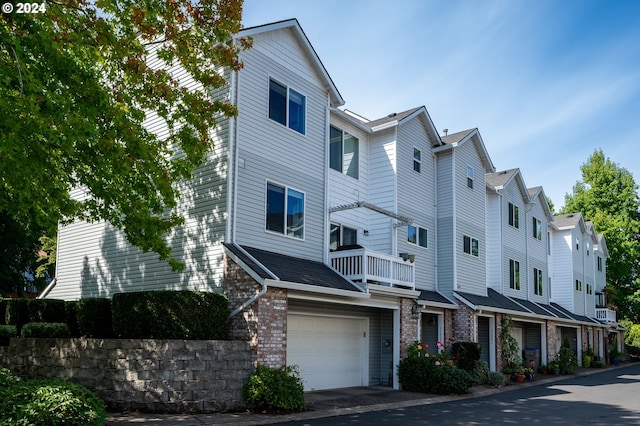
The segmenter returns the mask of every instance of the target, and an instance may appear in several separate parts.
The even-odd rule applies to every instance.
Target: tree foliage
[[[581,167],[582,180],[577,182],[573,188],[573,193],[565,195],[565,205],[562,210],[563,214],[581,212],[586,220],[592,221],[597,232],[604,235],[610,256],[607,262],[607,283],[609,288],[615,292],[615,302],[619,309],[620,316],[626,318],[640,314],[639,310],[635,315],[632,311],[633,304],[630,298],[638,289],[637,279],[640,268],[640,201],[638,197],[638,186],[635,182],[631,173],[604,156],[603,150],[596,150]]]
[[[227,84],[221,69],[240,70],[239,52],[248,46],[249,42],[234,43],[231,37],[241,29],[242,0],[204,0],[200,1],[152,0],[141,2],[130,0],[63,0],[46,3],[46,13],[2,14],[0,25],[0,211],[31,229],[38,227],[46,229],[78,219],[90,221],[105,220],[123,231],[129,241],[144,251],[153,251],[179,269],[163,236],[184,219],[172,213],[179,195],[176,183],[188,178],[212,148],[211,132],[220,118],[236,115],[235,107],[226,101],[213,98],[210,91]],[[171,66],[179,66],[194,80],[196,89],[186,90],[181,83],[184,73],[170,73]],[[147,125],[150,119],[167,125],[168,135],[154,134]],[[71,190],[82,189],[72,197]]]

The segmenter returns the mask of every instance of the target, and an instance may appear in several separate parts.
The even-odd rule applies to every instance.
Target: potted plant
[[[592,348],[588,345],[587,347],[583,353],[583,359],[582,366],[585,368],[589,368],[591,365],[593,361],[595,355]]]
[[[549,371],[549,369],[547,365],[543,364],[542,363],[538,369],[538,372],[539,370],[540,374],[547,375]]]
[[[512,369],[512,372],[523,364],[519,354],[519,346],[516,340],[512,335],[512,321],[510,317],[504,316],[501,321],[501,328],[499,336],[499,340],[501,349],[501,358],[503,370],[506,369]]]
[[[609,354],[612,366],[613,365],[619,365],[620,361],[621,352],[615,347],[614,347],[610,350]]]
[[[515,371],[515,381],[519,383],[523,383],[526,377],[526,371],[525,367],[521,365]]]
[[[554,375],[559,375],[560,373],[560,365],[558,360],[556,358],[549,363],[549,370],[553,372]]]
[[[565,339],[563,343],[557,356],[557,361],[558,359],[560,369],[562,374],[573,374],[574,369],[576,368],[578,364],[576,355],[573,352],[569,344],[568,339]]]

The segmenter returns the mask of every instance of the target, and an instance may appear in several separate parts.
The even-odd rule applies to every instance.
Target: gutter
[[[268,289],[267,280],[256,273],[244,262],[232,252],[225,248],[225,253],[235,262],[239,265],[254,279],[262,286],[261,290],[256,294],[250,298],[237,308],[230,313],[230,318],[231,318],[240,313],[259,299],[266,294]],[[240,251],[252,261],[254,262],[264,270],[276,280],[280,279],[270,271],[261,263],[240,246],[234,243],[233,242],[234,247]]]
[[[46,297],[52,290],[55,286],[57,282],[57,277],[54,277],[52,280],[43,291],[40,295],[37,296],[37,299],[45,299]]]

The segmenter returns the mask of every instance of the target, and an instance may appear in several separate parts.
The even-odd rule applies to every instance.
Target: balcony
[[[613,310],[608,308],[596,308],[596,319],[608,323],[616,323],[616,311]]]
[[[330,252],[329,257],[331,267],[346,278],[352,281],[368,284],[376,284],[399,288],[415,290],[415,267],[410,261],[406,261],[399,257],[361,248],[358,249]]]

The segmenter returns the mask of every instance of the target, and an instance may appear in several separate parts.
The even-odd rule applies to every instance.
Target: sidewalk
[[[624,368],[635,364],[628,361],[618,366],[610,366],[603,368],[578,369],[575,375],[558,376],[537,374],[533,381],[520,384],[512,384],[499,388],[493,388],[485,386],[477,386],[470,389],[470,393],[458,396],[448,396],[398,391],[385,387],[362,387],[310,392],[304,396],[310,410],[304,412],[285,415],[258,414],[249,412],[200,414],[157,414],[135,413],[110,414],[107,420],[107,426],[125,426],[142,425],[146,426],[161,425],[199,426],[206,425],[263,425],[335,416],[393,409],[419,405],[425,405],[463,399],[475,398],[514,390],[530,386],[537,386],[568,379],[573,377],[595,374],[613,369]]]

